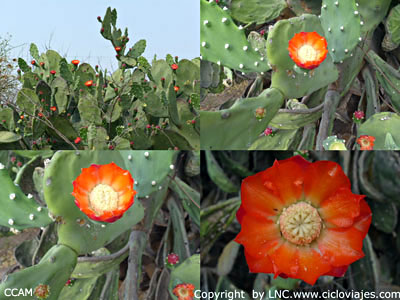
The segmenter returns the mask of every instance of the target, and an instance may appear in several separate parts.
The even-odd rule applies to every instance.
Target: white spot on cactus
[[[149,152],[146,151],[144,154],[144,155],[147,159],[149,156]]]
[[[257,51],[260,49],[256,48],[253,50]]]
[[[227,18],[225,17],[223,17],[221,21],[223,22],[221,23],[226,23],[227,22]]]
[[[259,64],[257,61],[253,64],[256,66],[260,65]]]
[[[225,44],[225,49],[227,49],[231,46],[229,44]]]
[[[11,227],[13,228],[10,228],[10,230],[13,234],[17,234],[21,232],[15,228]]]
[[[328,8],[327,7],[327,5],[325,4],[321,7],[324,9]]]
[[[29,217],[30,220],[34,220],[35,217],[34,214],[30,214]]]
[[[246,51],[248,50],[248,46],[243,46],[243,50]]]
[[[45,159],[44,162],[44,167],[46,168],[50,165],[51,161],[50,159]]]
[[[170,166],[171,171],[172,170],[174,170],[174,165],[172,163]]]
[[[206,42],[202,42],[201,46],[202,44],[202,47],[206,47],[207,46]]]
[[[89,224],[85,225],[88,227],[86,228],[91,228],[91,225]]]
[[[343,61],[341,59],[340,64],[343,64]]]
[[[128,160],[132,160],[132,155],[128,155]]]
[[[37,207],[37,211],[40,212],[42,211],[42,207],[38,206],[40,207]]]
[[[356,4],[357,8],[359,5],[357,2]]]
[[[0,170],[4,169],[5,167],[1,162],[0,165]]]
[[[338,6],[339,4],[338,0],[337,2],[336,0],[335,5]]]
[[[347,49],[345,49],[344,52],[347,53],[350,51]]]
[[[104,228],[107,226],[104,224],[102,224],[101,227]]]
[[[264,61],[264,57],[261,57],[260,60],[263,61]]]
[[[335,49],[333,47],[331,51],[334,53],[335,51]]]
[[[361,20],[360,25],[363,26],[364,24],[363,20],[362,22]]]
[[[10,201],[11,200],[14,200],[16,198],[16,194],[15,193],[11,193],[9,196]]]
[[[159,186],[159,190],[162,190],[162,186]]]
[[[342,31],[344,31],[344,26],[341,26],[340,29]]]
[[[223,8],[224,11],[228,10],[228,9],[225,5]]]
[[[137,185],[138,185],[138,181],[135,181],[134,184]]]
[[[14,220],[13,219],[9,219],[8,222],[9,225],[14,225]]]
[[[264,75],[264,72],[261,72],[261,75]]]
[[[217,61],[217,65],[221,65],[221,62],[219,61]]]
[[[241,69],[243,69],[244,65],[242,64],[240,64],[239,67]]]
[[[148,199],[149,199],[149,195],[146,195],[145,198]]]
[[[360,13],[358,11],[354,11],[354,15],[358,16],[357,15]]]
[[[331,32],[332,31],[330,27],[328,28],[328,32]]]
[[[33,197],[33,195],[29,193],[27,196],[28,199],[32,199]]]
[[[244,29],[243,28],[243,26],[241,25],[237,28],[240,30]]]
[[[154,186],[156,185],[156,181],[152,181],[151,183],[153,187]]]
[[[204,20],[203,24],[206,26],[210,23],[209,22],[208,20]]]

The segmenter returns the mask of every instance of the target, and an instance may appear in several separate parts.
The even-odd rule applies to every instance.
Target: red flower
[[[364,119],[365,115],[363,111],[355,111],[353,115],[353,120],[355,121],[359,121],[363,119]]]
[[[177,255],[178,254],[172,253],[167,256],[166,261],[169,266],[171,266],[175,265],[179,263],[179,256]]]
[[[75,144],[79,144],[81,142],[81,138],[79,137],[77,137],[74,141]]]
[[[174,91],[177,92],[181,89],[180,88],[179,86],[174,86]]]
[[[176,64],[172,64],[171,67],[173,70],[177,70],[178,69],[178,65]]]
[[[312,69],[316,68],[324,61],[326,57],[328,52],[327,47],[327,42],[325,38],[320,36],[317,32],[301,32],[296,34],[289,42],[289,55],[296,64],[300,67],[306,69]]]
[[[363,241],[368,231],[371,221],[371,211],[363,196],[351,193],[351,183],[339,165],[330,161],[320,161],[313,163],[308,162],[299,155],[285,160],[276,161],[272,167],[247,178],[242,182],[241,191],[242,202],[236,216],[241,226],[241,231],[234,241],[244,245],[246,259],[251,272],[260,273],[267,273],[301,279],[310,284],[314,284],[321,275],[343,276],[349,265],[364,256],[362,249]]]
[[[173,290],[173,294],[178,297],[178,300],[193,300],[195,286],[192,284],[186,283],[182,283],[184,284],[179,284],[175,286]]]
[[[56,72],[55,70],[51,70],[50,72],[53,76],[54,74],[55,76]]]
[[[72,60],[71,63],[76,66],[79,65],[80,61],[78,60]]]
[[[32,60],[31,63],[32,65],[36,65],[36,61],[34,60]]]
[[[38,114],[39,117],[43,117],[44,116],[40,111]]]
[[[273,132],[272,128],[269,128],[269,127],[264,130],[264,135],[266,136],[270,136],[274,133]]]
[[[104,165],[97,165],[93,164],[88,168],[82,169],[82,173],[77,177],[73,183],[74,189],[72,194],[75,198],[75,202],[82,212],[86,214],[91,219],[110,223],[115,221],[122,217],[125,212],[134,202],[134,196],[136,192],[133,188],[133,179],[129,171],[123,170],[114,163]]]
[[[121,51],[122,48],[120,47],[115,47],[115,49],[117,52]]]
[[[50,110],[55,112],[57,110],[56,106],[52,106],[51,105]]]
[[[90,80],[85,82],[85,86],[90,87],[93,85],[93,80]]]
[[[21,115],[20,118],[22,121],[24,119],[24,115]],[[5,121],[5,120],[4,119],[4,121]]]
[[[364,150],[373,150],[375,138],[374,136],[362,135],[357,139],[357,142],[360,146],[361,148],[359,149]]]
[[[44,62],[40,62],[40,66],[42,67],[46,64]]]

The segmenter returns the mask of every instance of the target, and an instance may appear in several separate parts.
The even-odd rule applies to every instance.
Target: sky
[[[104,17],[107,7],[116,8],[118,14],[117,27],[123,29],[128,28],[130,40],[127,47],[132,47],[137,40],[147,39],[147,47],[143,55],[151,61],[155,53],[158,58],[164,58],[167,53],[184,58],[192,59],[199,56],[199,49],[200,31],[199,27],[200,1],[192,0],[84,0],[19,0],[17,1],[2,1],[0,24],[0,37],[4,38],[7,34],[11,35],[10,43],[13,47],[10,57],[21,57],[30,61],[29,48],[31,41],[38,46],[40,52],[44,52],[48,49],[56,50],[69,61],[75,58],[93,65],[99,64],[103,68],[116,69],[118,65],[111,42],[103,38],[100,34],[101,25],[97,20],[97,16]]]

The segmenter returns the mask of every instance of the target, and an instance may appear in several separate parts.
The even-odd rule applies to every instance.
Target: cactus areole
[[[72,194],[75,198],[75,202],[82,212],[86,214],[89,218],[93,220],[112,223],[121,218],[124,214],[134,202],[134,196],[136,192],[133,188],[134,181],[129,171],[121,169],[114,162],[106,165],[97,165],[93,164],[88,168],[83,168],[81,174],[77,177],[73,183],[74,188]]]
[[[328,52],[327,47],[327,42],[325,38],[321,36],[316,32],[301,32],[296,34],[289,42],[289,55],[296,64],[303,69],[307,69],[311,70],[316,68],[324,61],[326,57]]]
[[[352,194],[350,181],[337,163],[329,161],[319,161],[312,163],[305,160],[300,155],[284,160],[276,161],[272,167],[249,177],[243,180],[241,188],[241,198],[242,202],[236,216],[241,226],[241,231],[234,241],[244,245],[246,258],[250,271],[256,273],[274,273],[275,277],[280,276],[301,279],[308,283],[313,285],[320,276],[327,275],[340,277],[344,275],[349,265],[363,257],[363,241],[368,231],[371,221],[371,211],[363,195]]]

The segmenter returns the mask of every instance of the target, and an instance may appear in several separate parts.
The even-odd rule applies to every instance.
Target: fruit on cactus
[[[75,144],[79,144],[81,142],[81,138],[79,137],[77,137],[74,141]]]
[[[373,150],[375,139],[375,137],[374,136],[362,135],[357,139],[357,143],[360,145],[360,149],[363,150]]]
[[[172,64],[171,67],[173,70],[177,70],[178,69],[178,65],[176,64]]]
[[[32,60],[31,63],[32,65],[36,65],[36,61],[34,60]]]
[[[174,253],[170,253],[167,257],[166,260],[166,264],[171,267],[172,266],[178,264],[180,260],[179,259],[179,255],[178,255]]]
[[[50,294],[50,289],[49,285],[41,284],[37,286],[34,291],[34,295],[39,299],[47,299]]]
[[[51,111],[55,112],[57,110],[56,106],[51,106],[50,109]]]
[[[110,222],[114,222],[123,216],[123,215],[134,202],[134,196],[136,192],[133,188],[133,179],[129,171],[122,169],[114,163],[103,165],[92,164],[89,168],[83,168],[81,174],[77,177],[73,183],[74,188],[72,194],[75,198],[75,203],[80,209],[84,213],[90,218],[97,221]]]
[[[55,76],[56,72],[55,70],[51,70],[50,72],[53,76],[54,74]]]
[[[121,51],[122,48],[118,46],[119,47],[115,47],[115,49],[117,52]]]
[[[182,283],[184,284],[179,284],[175,286],[173,290],[173,294],[178,297],[178,300],[193,300],[195,286],[192,284],[186,283]]]
[[[174,91],[177,92],[181,89],[180,88],[179,86],[174,86]]]
[[[362,120],[362,118],[363,120],[365,115],[363,111],[355,111],[353,114],[353,120],[356,122],[358,122]]]
[[[93,85],[93,80],[89,80],[85,82],[85,86],[90,87]]]
[[[42,67],[46,64],[44,62],[40,62],[40,66]]]
[[[317,68],[325,59],[328,53],[327,46],[327,42],[325,38],[321,36],[316,32],[301,32],[296,34],[289,42],[289,55],[292,59],[298,66],[302,68],[311,70]]]
[[[318,161],[311,164],[299,155],[285,160],[277,161],[269,168],[243,180],[241,188],[241,198],[242,202],[236,216],[242,228],[235,241],[244,245],[246,260],[251,272],[260,273],[274,273],[275,277],[280,276],[301,279],[312,286],[321,275],[343,276],[350,264],[365,256],[362,249],[364,239],[368,231],[371,221],[371,211],[363,195],[352,194],[350,181],[338,164],[330,161]]]
[[[79,65],[80,61],[78,60],[72,60],[71,63],[76,66]]]

